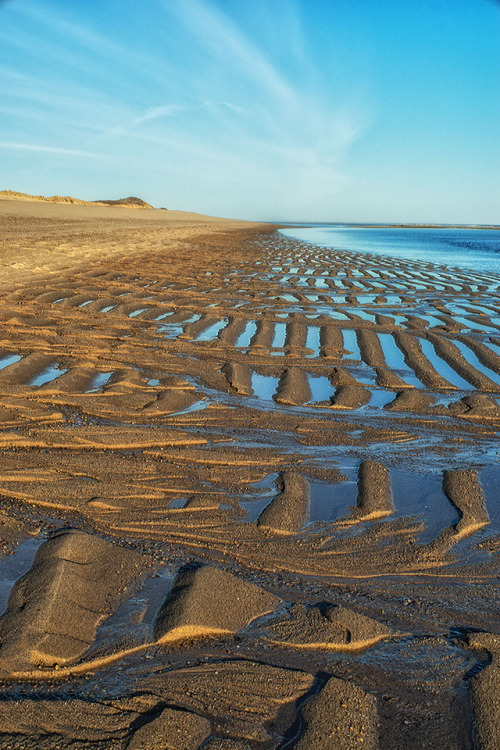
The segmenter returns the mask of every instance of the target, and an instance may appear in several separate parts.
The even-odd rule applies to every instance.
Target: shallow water
[[[8,556],[0,562],[0,616],[2,615],[7,606],[9,596],[14,583],[26,573],[32,565],[36,552],[45,538],[41,537],[37,539],[31,538],[21,542],[12,555]]]
[[[286,331],[287,327],[285,323],[280,322],[275,324],[274,333],[274,337],[272,343],[272,348],[277,348],[281,349],[285,346]]]
[[[164,313],[153,319],[155,321],[160,321],[174,314],[174,311],[172,311]]]
[[[457,373],[450,365],[437,354],[433,345],[431,342],[425,339],[420,339],[420,344],[424,355],[429,361],[437,372],[452,385],[462,390],[474,390],[474,387]]]
[[[392,335],[383,333],[377,335],[380,341],[387,366],[396,371],[408,384],[418,388],[424,388],[423,384],[409,368],[405,362],[403,353],[397,345]]]
[[[325,523],[336,521],[348,512],[348,507],[356,504],[357,488],[357,478],[354,476],[346,481],[340,482],[325,482],[318,480],[309,480],[311,496],[310,505],[310,523],[321,522]]]
[[[473,350],[464,343],[460,341],[454,341],[454,343],[466,360],[469,363],[476,369],[490,379],[500,387],[500,375],[485,365],[480,362]]]
[[[419,228],[365,227],[315,224],[303,227],[289,227],[278,231],[286,236],[318,245],[339,250],[370,253],[413,261],[428,262],[486,273],[500,274],[500,231],[462,228]]]
[[[255,396],[263,400],[271,401],[273,396],[276,392],[279,379],[278,377],[267,376],[252,372],[251,385]]]
[[[335,390],[326,376],[317,376],[308,374],[308,383],[311,390],[312,396],[310,403],[313,403],[327,401],[334,395]]]
[[[136,310],[135,310],[128,315],[129,318],[133,318],[136,317],[145,311],[146,311],[147,308],[140,308]]]
[[[319,356],[320,346],[320,328],[317,326],[308,326],[306,341],[306,348],[313,350],[313,354],[305,355],[310,358],[315,358]]]
[[[211,325],[197,336],[195,340],[197,342],[214,340],[218,335],[226,326],[228,322],[227,317],[216,322]]]
[[[381,409],[395,399],[396,393],[392,391],[380,389],[371,389],[371,398],[368,404],[368,407],[373,408],[377,408]]]
[[[0,359],[0,370],[4,369],[17,362],[21,360],[21,356],[19,355],[9,355]]]
[[[56,379],[66,373],[68,369],[62,369],[55,365],[50,365],[41,372],[31,380],[28,384],[30,386],[39,387]]]
[[[235,346],[244,348],[248,347],[257,330],[257,325],[255,321],[248,321],[245,326],[245,328],[236,341]]]
[[[349,359],[353,359],[362,360],[361,355],[357,341],[355,329],[343,329],[342,333],[344,344],[344,348],[350,353],[343,356]]]
[[[94,376],[89,387],[86,392],[89,393],[93,393],[101,391],[109,382],[111,378],[115,371],[111,371],[109,372],[101,372]]]

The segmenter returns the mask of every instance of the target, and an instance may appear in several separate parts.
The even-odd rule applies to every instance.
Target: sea
[[[500,229],[487,229],[444,227],[433,228],[421,227],[370,227],[336,224],[300,224],[280,229],[281,233],[288,237],[327,248],[386,256],[407,260],[429,262],[449,268],[495,275],[500,275]]]

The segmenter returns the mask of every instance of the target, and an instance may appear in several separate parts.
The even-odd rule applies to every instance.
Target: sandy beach
[[[0,747],[205,750],[405,748],[492,749],[500,747],[498,599],[500,535],[498,440],[500,421],[500,275],[453,271],[443,266],[326,249],[285,237],[273,226],[156,209],[64,204],[0,199],[0,687]]]

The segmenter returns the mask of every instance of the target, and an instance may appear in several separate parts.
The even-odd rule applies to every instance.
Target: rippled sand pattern
[[[4,288],[0,295],[0,499],[0,599],[1,747],[46,748],[305,748],[498,747],[498,683],[494,655],[498,628],[500,523],[497,431],[500,425],[500,276],[452,272],[442,267],[324,249],[282,237],[273,227],[212,229],[176,236],[147,223],[130,231],[130,244],[48,275],[38,273]],[[9,237],[24,253],[27,232]]]

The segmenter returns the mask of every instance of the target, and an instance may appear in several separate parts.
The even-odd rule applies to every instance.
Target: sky
[[[0,0],[0,188],[45,195],[60,194],[91,200],[137,196],[157,206],[236,218],[268,221],[500,223],[500,1],[487,0],[162,0]]]

